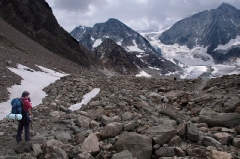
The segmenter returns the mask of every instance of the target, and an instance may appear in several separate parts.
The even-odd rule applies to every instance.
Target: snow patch
[[[235,39],[231,39],[227,44],[223,45],[218,45],[218,47],[213,51],[220,50],[227,50],[231,48],[231,47],[238,46],[240,45],[240,36],[238,35]]]
[[[100,92],[100,88],[94,88],[92,91],[84,95],[82,100],[81,103],[78,103],[71,106],[70,107],[69,109],[73,111],[77,110],[81,108],[84,103],[84,105],[88,104],[89,101],[93,98]]]
[[[15,85],[9,88],[8,89],[8,90],[10,94],[10,99],[6,102],[0,103],[0,121],[4,118],[10,113],[11,109],[11,104],[10,104],[12,99],[17,97],[21,97],[21,93],[24,91],[29,91],[33,107],[38,105],[42,103],[42,99],[48,95],[43,91],[43,88],[47,87],[49,85],[62,77],[68,75],[66,74],[57,72],[46,68],[41,66],[37,66],[44,72],[40,71],[35,71],[25,66],[19,64],[16,68],[9,68],[9,70],[18,75],[22,78],[21,85]],[[30,69],[32,71],[27,71]]]
[[[133,42],[134,46],[127,46],[127,50],[131,51],[134,52],[132,51],[140,52],[144,52],[144,50],[139,49],[137,45],[135,40],[133,40]]]
[[[102,42],[102,40],[100,39],[98,39],[94,42],[93,47],[94,48],[95,48],[99,46]]]
[[[136,75],[136,77],[149,77],[147,78],[153,77],[147,73],[146,72],[142,70],[139,74]]]

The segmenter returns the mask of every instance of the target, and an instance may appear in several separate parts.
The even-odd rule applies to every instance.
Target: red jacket
[[[24,111],[30,111],[28,110],[32,109],[32,104],[30,103],[28,99],[24,98],[22,98],[23,108]]]

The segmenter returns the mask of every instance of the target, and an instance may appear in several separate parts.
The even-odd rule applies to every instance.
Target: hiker
[[[25,90],[22,94],[21,99],[23,109],[22,113],[22,117],[23,116],[21,120],[19,120],[18,126],[17,135],[16,139],[18,143],[19,142],[22,141],[22,137],[21,137],[23,130],[24,127],[25,141],[29,141],[31,140],[30,135],[30,127],[31,119],[30,121],[32,114],[32,106],[31,101],[29,95],[30,97],[30,93],[26,91]]]

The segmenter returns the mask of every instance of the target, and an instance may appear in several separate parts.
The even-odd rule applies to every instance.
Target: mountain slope
[[[172,45],[176,43],[180,45],[187,45],[190,49],[197,45],[201,46],[208,47],[208,53],[211,54],[216,61],[221,62],[228,59],[232,57],[231,53],[234,50],[228,50],[229,54],[224,53],[224,54],[220,51],[214,50],[220,45],[224,45],[228,43],[231,39],[235,39],[240,33],[240,11],[234,7],[226,3],[222,3],[217,9],[215,9],[208,11],[204,11],[194,15],[188,18],[181,20],[175,24],[168,30],[162,33],[159,39],[160,39],[163,44]],[[238,49],[233,52],[238,52]]]
[[[65,31],[62,27],[60,27],[56,19],[53,14],[51,9],[45,0],[30,0],[24,1],[26,0],[21,1],[11,0],[2,0],[0,6],[0,15],[4,20],[17,29],[34,40],[54,53],[70,60],[84,66],[89,67],[91,64],[92,55],[87,55],[79,45],[77,41],[73,39],[69,33]],[[93,60],[96,61],[96,59]]]
[[[142,61],[137,58],[135,54],[133,54],[126,52],[123,48],[116,44],[113,40],[109,39],[105,39],[94,51],[96,54],[101,60],[105,68],[106,68],[109,70],[123,74],[136,74],[139,72],[137,66],[146,67],[146,66]]]

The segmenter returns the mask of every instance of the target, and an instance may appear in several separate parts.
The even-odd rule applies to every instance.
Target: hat
[[[31,94],[27,91],[25,91],[22,93],[22,97],[29,96]]]

